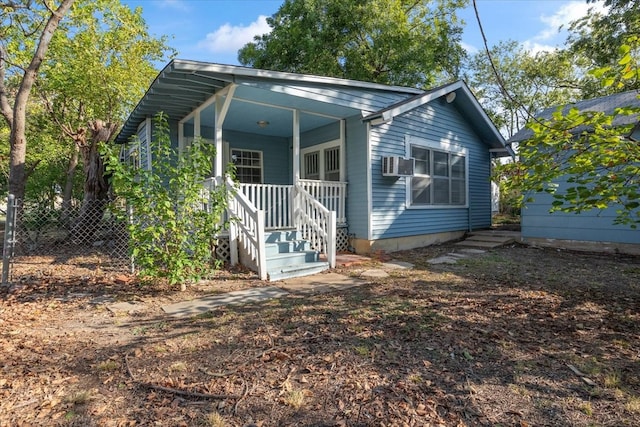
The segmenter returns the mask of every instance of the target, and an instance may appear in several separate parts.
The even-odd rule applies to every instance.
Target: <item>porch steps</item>
[[[519,241],[520,237],[518,232],[509,232],[490,230],[481,230],[469,233],[465,240],[454,244],[457,246],[469,247],[476,248],[491,249],[507,245]]]
[[[298,230],[282,230],[278,231],[267,232],[265,239],[265,249],[267,268],[267,272],[270,281],[284,280],[285,279],[310,275],[321,272],[329,268],[329,263],[320,260],[318,252],[310,249],[309,242],[300,238]]]

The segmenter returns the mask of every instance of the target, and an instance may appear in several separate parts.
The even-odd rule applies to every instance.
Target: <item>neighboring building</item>
[[[205,138],[217,147],[213,176],[220,177],[227,162],[235,162],[241,191],[257,209],[265,212],[264,228],[271,230],[309,227],[318,220],[300,211],[300,198],[310,195],[336,214],[337,235],[331,237],[338,250],[349,247],[359,253],[408,249],[459,238],[467,231],[490,227],[492,210],[490,173],[492,157],[509,155],[503,138],[465,84],[460,81],[427,91],[342,79],[286,73],[174,59],[160,73],[128,119],[116,140],[123,144],[136,134],[140,139],[141,167],[150,167],[149,152],[146,148],[153,116],[161,110],[169,116],[172,143],[182,148],[196,137]],[[319,230],[316,235],[327,236],[333,232]],[[280,276],[267,272],[271,278]]]
[[[617,207],[613,206],[603,210],[595,209],[579,213],[550,212],[554,198],[551,194],[538,193],[533,196],[533,201],[526,204],[521,213],[521,226],[523,242],[542,246],[560,247],[571,249],[601,251],[609,252],[640,253],[640,229],[633,229],[628,225],[614,225]],[[565,112],[574,107],[581,111],[603,112],[608,115],[613,115],[616,108],[629,106],[640,107],[637,90],[582,101],[565,106]],[[524,128],[508,140],[509,144],[516,144],[533,137],[532,130]],[[638,122],[637,116],[619,115],[613,119],[613,126],[621,126],[633,124]],[[538,119],[549,120],[558,107],[554,107],[545,110],[537,115]],[[633,140],[640,141],[640,130],[636,126],[631,135],[626,136]],[[565,182],[559,182],[558,192],[566,188]],[[581,128],[575,132],[582,132],[589,129]]]

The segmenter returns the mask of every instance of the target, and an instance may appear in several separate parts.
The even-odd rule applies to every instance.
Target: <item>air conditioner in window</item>
[[[412,158],[405,158],[398,156],[390,156],[382,158],[382,176],[412,176],[414,173],[414,168],[415,160]]]

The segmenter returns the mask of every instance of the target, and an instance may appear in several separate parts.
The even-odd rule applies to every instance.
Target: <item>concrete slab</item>
[[[325,273],[285,280],[278,283],[278,287],[288,292],[296,294],[316,294],[342,290],[366,284],[366,281],[356,278],[336,273]]]
[[[471,235],[464,241],[479,241],[494,242],[498,242],[504,244],[515,242],[513,238],[508,236],[488,235]]]
[[[175,317],[191,316],[207,312],[217,307],[227,305],[253,303],[284,296],[289,293],[285,290],[273,286],[269,287],[260,287],[230,292],[177,303],[161,307],[163,311],[169,315]]]
[[[355,265],[359,265],[371,262],[371,258],[355,254],[345,253],[340,253],[336,255],[336,266],[347,267]]]
[[[361,274],[362,277],[379,278],[385,278],[389,276],[389,275],[385,270],[379,269],[372,269],[364,271]]]
[[[389,269],[411,269],[415,266],[412,263],[395,260],[391,260],[391,261],[383,263],[382,264],[383,267]]]

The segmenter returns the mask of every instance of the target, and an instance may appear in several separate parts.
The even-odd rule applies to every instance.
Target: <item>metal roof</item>
[[[556,106],[545,109],[536,115],[536,119],[546,121],[552,119],[553,113],[562,108],[563,115],[568,113],[570,109],[575,108],[582,112],[600,112],[609,115],[614,115],[616,109],[622,107],[629,107],[640,108],[640,102],[639,93],[636,89],[626,92],[590,99],[568,104],[563,106]],[[611,126],[622,126],[636,123],[638,119],[637,115],[616,115]],[[533,137],[533,131],[527,127],[524,127],[511,137],[508,142],[514,143],[523,141]],[[583,127],[576,129],[574,133],[582,132],[586,129]]]
[[[128,118],[115,141],[125,143],[134,134],[140,122],[162,110],[171,119],[183,119],[219,91],[231,84],[238,84],[225,125],[226,130],[246,130],[249,125],[255,126],[257,120],[268,120],[272,125],[259,131],[263,134],[285,136],[292,131],[290,119],[284,120],[285,113],[277,108],[285,110],[298,109],[306,114],[302,129],[320,126],[338,118],[344,118],[366,111],[373,111],[379,108],[380,94],[394,94],[394,99],[407,97],[422,93],[419,89],[385,85],[344,79],[262,70],[244,67],[194,61],[174,59],[160,72]],[[350,94],[354,89],[368,92],[369,96],[354,97]]]

